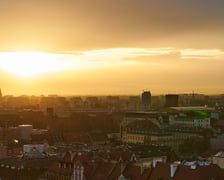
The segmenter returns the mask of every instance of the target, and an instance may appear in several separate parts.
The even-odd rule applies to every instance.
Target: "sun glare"
[[[63,62],[64,61],[59,59],[57,54],[53,54],[41,52],[6,52],[0,54],[0,68],[4,71],[15,75],[19,77],[28,78],[48,73],[61,71],[65,70],[68,66]]]

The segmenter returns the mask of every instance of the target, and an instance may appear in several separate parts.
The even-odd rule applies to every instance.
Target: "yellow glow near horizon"
[[[85,70],[102,68],[117,68],[122,66],[127,69],[134,65],[142,64],[148,65],[155,70],[162,66],[168,68],[169,66],[169,60],[173,60],[177,65],[183,59],[190,59],[188,60],[196,59],[200,60],[213,59],[223,59],[224,55],[223,51],[219,49],[186,49],[164,48],[112,48],[108,49],[102,49],[86,51],[76,52],[71,51],[58,53],[36,52],[0,52],[0,71],[2,71],[13,74],[18,77],[29,78],[38,76],[54,72],[61,72],[77,70]]]
[[[64,61],[60,59],[57,54],[53,54],[42,52],[6,52],[0,54],[0,68],[4,71],[15,75],[19,77],[28,78],[48,73],[62,71],[66,69],[68,69],[68,65],[63,62]]]

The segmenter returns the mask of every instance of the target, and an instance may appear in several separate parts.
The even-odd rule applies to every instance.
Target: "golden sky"
[[[189,93],[193,91],[200,93],[224,93],[223,73],[224,63],[224,10],[224,0],[119,0],[18,0],[0,0],[0,80],[3,93],[16,95],[25,94],[83,94],[140,94],[143,89],[149,89],[154,94],[179,93]]]

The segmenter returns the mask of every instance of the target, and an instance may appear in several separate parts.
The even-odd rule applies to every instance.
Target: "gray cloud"
[[[36,45],[38,50],[38,48],[56,50],[79,49],[95,49],[111,47],[165,47],[169,46],[198,47],[221,47],[224,41],[223,37],[224,27],[223,21],[224,15],[223,7],[224,1],[220,0],[151,0],[94,0],[63,0],[41,0],[37,1],[33,0],[8,0],[6,1],[0,1],[0,17],[1,27],[0,34],[1,42],[0,49],[14,48],[19,47],[25,48]]]

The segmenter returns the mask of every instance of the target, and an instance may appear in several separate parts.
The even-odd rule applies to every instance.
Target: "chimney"
[[[157,160],[153,159],[152,164],[153,168],[155,168],[157,163]]]
[[[173,178],[177,169],[178,165],[178,164],[173,163],[171,164],[170,165],[170,177]]]

